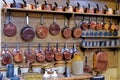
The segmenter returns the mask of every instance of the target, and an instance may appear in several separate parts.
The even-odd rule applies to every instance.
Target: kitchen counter
[[[88,80],[93,76],[89,74],[80,74],[82,75],[76,75],[78,76],[74,75],[73,75],[70,77],[58,77],[54,78],[52,77],[41,79],[38,80]],[[11,80],[7,78],[6,78],[5,80]],[[37,79],[32,79],[31,77],[31,80],[35,80]],[[20,78],[22,79],[19,80],[26,80],[24,79]]]

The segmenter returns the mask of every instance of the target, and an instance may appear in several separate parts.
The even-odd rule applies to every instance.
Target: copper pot
[[[96,4],[97,8],[95,8],[95,13],[102,14],[106,13],[104,12],[106,11],[102,8],[100,8],[98,4]]]
[[[73,12],[73,6],[70,6],[68,2],[66,2],[67,6],[64,7],[64,11],[69,12]]]
[[[22,1],[24,2],[23,7],[25,9],[33,9],[33,5],[31,4],[26,4],[28,3],[24,0]]]
[[[58,11],[63,11],[63,7],[59,5],[55,2],[54,1],[55,7],[54,6],[53,10]]]
[[[113,13],[113,9],[112,8],[108,8],[106,4],[105,7],[106,7],[105,14],[112,15]]]
[[[10,4],[7,4],[5,0],[3,0],[4,4],[3,3],[3,7],[8,8],[10,8]]]
[[[94,13],[94,8],[89,6],[91,5],[89,3],[88,6],[85,10],[86,13]]]
[[[42,10],[52,10],[52,4],[48,4],[45,0],[44,2],[46,3],[42,5]]]
[[[77,6],[75,8],[75,12],[84,13],[84,7],[81,7],[79,3],[80,2],[77,2]]]
[[[35,4],[34,6],[33,4],[33,9],[40,10],[42,10],[42,8],[38,1],[34,0]]]
[[[17,1],[13,0],[14,3],[11,3],[10,7],[11,5],[11,8],[23,8],[23,4],[21,3],[17,3],[15,2]]]

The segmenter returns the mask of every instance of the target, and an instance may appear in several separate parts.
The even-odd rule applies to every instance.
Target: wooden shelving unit
[[[35,13],[41,13],[54,14],[63,14],[67,16],[75,15],[76,16],[81,16],[79,15],[86,16],[92,16],[105,17],[109,17],[120,18],[120,15],[115,15],[114,13],[114,15],[100,14],[94,14],[96,13],[93,14],[89,13],[85,13],[73,12],[69,12],[61,11],[63,12],[57,11],[43,10],[37,10],[33,9],[31,10],[18,8],[3,8],[1,9],[5,12],[22,12]]]

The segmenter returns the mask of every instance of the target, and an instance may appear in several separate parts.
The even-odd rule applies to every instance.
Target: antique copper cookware
[[[11,22],[11,13],[9,13],[9,17],[8,15],[9,20],[7,24],[4,24],[4,26],[3,30],[4,34],[8,37],[12,37],[17,33],[17,29],[15,25]]]
[[[50,34],[52,34],[54,36],[58,35],[60,31],[60,27],[56,22],[56,17],[54,15],[53,22],[54,23],[50,24],[49,29]]]
[[[35,50],[36,61],[39,62],[44,62],[45,60],[45,54],[42,48],[41,49],[41,44],[39,44],[38,49]]]
[[[21,54],[23,54],[21,49],[19,48],[19,44],[17,42],[16,47],[17,48],[13,49],[13,58],[16,63],[21,63],[23,60],[23,55]]]
[[[75,8],[75,12],[84,13],[84,7],[80,6],[80,4],[81,3],[77,2],[77,6]]]
[[[113,13],[113,9],[112,8],[108,8],[108,6],[106,5],[104,6],[106,7],[105,14],[112,15]]]
[[[64,27],[65,28],[63,28],[61,33],[63,37],[67,39],[71,37],[72,33],[72,31],[69,27],[67,23],[69,22],[66,21],[66,17],[65,16]]]
[[[56,46],[56,48],[54,50],[55,60],[60,61],[63,59],[63,55],[60,48],[59,49],[58,43],[57,41]]]
[[[45,58],[48,62],[52,62],[54,59],[54,54],[53,50],[50,46],[50,43],[48,43],[48,48],[45,49]]]
[[[5,47],[2,51],[1,57],[2,57],[1,63],[4,65],[10,64],[12,61],[11,56],[12,58],[11,52],[8,48],[7,44],[5,44]]]
[[[63,6],[58,5],[55,1],[54,3],[55,5],[53,9],[53,10],[58,11],[63,11]]]
[[[21,38],[26,41],[30,41],[34,39],[35,35],[34,29],[30,26],[29,27],[28,20],[28,12],[26,15],[26,19],[27,25],[21,29]]]
[[[45,10],[52,10],[52,4],[48,4],[45,0],[44,3],[46,4],[42,4],[42,9]]]
[[[40,26],[36,27],[36,34],[38,38],[43,39],[47,37],[48,33],[48,29],[43,23],[43,15],[42,13],[40,24]]]
[[[33,5],[32,4],[28,4],[25,0],[23,0],[23,4],[24,2],[23,7],[25,9],[33,9]]]
[[[73,12],[73,6],[71,6],[67,1],[66,4],[67,6],[64,7],[64,11],[69,12]]]
[[[24,53],[25,58],[28,63],[32,63],[35,62],[35,57],[34,52],[31,48],[31,46],[32,45],[28,44],[28,49],[25,50]]]
[[[10,8],[11,7],[10,4],[6,4],[8,3],[4,0],[3,0],[4,4],[3,3],[3,7]]]
[[[17,3],[15,2],[17,1],[13,0],[13,3],[11,3],[11,8],[23,8],[23,4],[21,3]]]

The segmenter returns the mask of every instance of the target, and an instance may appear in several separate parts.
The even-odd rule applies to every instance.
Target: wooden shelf
[[[54,14],[60,14],[64,15],[68,18],[70,18],[73,14],[73,12],[68,12],[62,11],[64,12],[59,11],[55,11],[47,10],[40,10],[30,9],[32,10],[27,9],[15,8],[2,8],[2,11],[4,11],[4,13],[9,12],[18,12],[31,13],[41,13]]]
[[[74,15],[78,16],[81,15],[88,16],[92,16],[105,17],[113,17],[120,18],[120,15],[114,15],[102,14],[97,14],[93,13],[95,14],[91,13],[82,13],[74,12]]]
[[[82,38],[103,38],[105,39],[110,38],[114,38],[112,39],[116,38],[120,38],[120,36],[82,36]]]
[[[24,12],[37,13],[42,13],[55,14],[63,14],[67,16],[72,16],[73,15],[80,16],[78,15],[85,16],[93,16],[106,17],[111,17],[120,18],[120,15],[113,15],[101,14],[97,14],[85,13],[73,12],[69,12],[61,11],[63,12],[57,11],[44,10],[40,10],[30,9],[32,10],[18,8],[2,8],[2,11],[7,12],[7,11],[16,12]]]
[[[107,46],[103,47],[93,47],[95,46],[91,47],[85,47],[81,46],[81,48],[119,48],[119,46],[113,46],[115,47],[111,46],[105,47]]]

